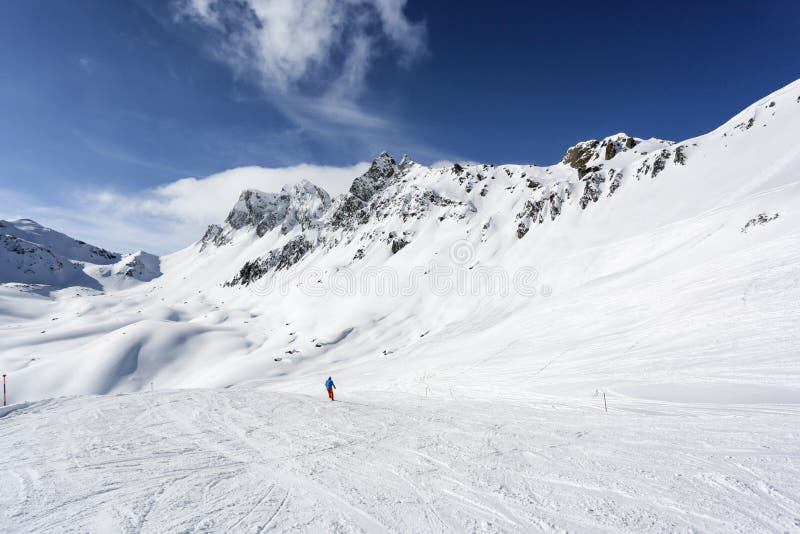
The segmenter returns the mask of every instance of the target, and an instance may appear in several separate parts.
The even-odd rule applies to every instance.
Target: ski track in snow
[[[707,531],[782,532],[800,529],[800,408],[774,405],[728,407],[620,401],[606,414],[595,400],[542,399],[517,403],[365,394],[332,403],[323,398],[272,392],[249,387],[225,390],[195,390],[68,398],[29,405],[0,418],[0,439],[5,449],[0,477],[0,532],[308,531],[325,532],[508,532],[563,531],[673,532]]]

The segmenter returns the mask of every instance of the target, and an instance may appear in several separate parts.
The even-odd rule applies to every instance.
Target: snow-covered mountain
[[[108,264],[115,263],[120,259],[120,255],[72,238],[64,234],[43,226],[29,219],[21,219],[16,221],[0,221],[0,228],[3,234],[11,236],[23,241],[36,244],[47,249],[54,254],[66,259],[96,264]]]
[[[0,528],[35,530],[69,523],[82,530],[146,529],[147,516],[178,531],[197,527],[232,530],[280,525],[284,530],[357,531],[787,531],[797,528],[800,398],[800,96],[799,80],[756,102],[710,133],[678,143],[619,134],[576,144],[554,165],[465,165],[433,168],[382,152],[344,195],[333,198],[307,180],[274,193],[246,190],[228,215],[188,248],[159,259],[140,252],[128,257],[56,245],[29,222],[3,223],[3,281],[20,281],[18,271],[65,289],[45,294],[0,284],[0,368],[8,374],[11,402],[80,394],[152,391],[139,395],[46,401],[0,410],[0,436],[11,444],[13,468],[0,470],[0,485],[16,489],[0,495]],[[342,404],[321,402],[323,379],[333,375]],[[97,282],[105,291],[80,292],[62,269]],[[51,469],[40,468],[27,451],[34,451]],[[91,463],[92,469],[58,469]],[[106,492],[89,486],[100,479]]]
[[[30,219],[22,219],[14,221],[0,220],[0,283],[18,283],[38,286],[46,290],[77,286],[99,290],[106,289],[119,289],[137,281],[149,281],[160,275],[158,258],[148,253],[140,252],[126,256],[94,246],[43,226]]]
[[[53,275],[63,269],[97,282],[107,293],[78,304],[55,299],[42,309],[42,321],[58,315],[59,322],[43,327],[32,313],[6,309],[5,323],[29,334],[2,347],[5,367],[23,376],[20,392],[28,399],[65,393],[131,391],[153,381],[164,386],[230,385],[254,377],[280,377],[281,387],[295,389],[326,369],[352,366],[397,371],[397,382],[411,388],[423,361],[447,377],[477,359],[513,369],[552,358],[566,350],[584,354],[594,342],[578,342],[572,334],[605,336],[624,325],[640,324],[643,316],[673,317],[664,330],[649,331],[656,323],[644,323],[630,332],[638,341],[623,336],[600,352],[626,359],[644,335],[661,354],[683,337],[699,336],[727,361],[753,365],[743,329],[723,321],[725,334],[698,327],[718,308],[707,309],[720,298],[686,293],[695,285],[740,304],[743,297],[752,311],[769,276],[789,276],[783,295],[792,295],[793,258],[797,255],[795,200],[800,147],[794,140],[800,124],[800,83],[795,82],[745,109],[712,133],[680,142],[636,138],[623,133],[578,143],[553,165],[461,165],[433,168],[382,152],[363,175],[355,178],[349,191],[333,199],[308,180],[286,187],[279,194],[245,190],[225,220],[209,227],[202,239],[182,251],[158,259],[142,252],[124,258],[24,221],[4,224],[4,281],[20,281],[7,273],[46,274],[63,286],[69,277]],[[99,368],[81,378],[31,379],[96,356]],[[792,337],[794,303],[780,305],[778,317]],[[691,376],[696,361],[691,350],[679,369]],[[723,350],[714,339],[737,339],[734,351]],[[641,371],[660,382],[656,364]],[[789,358],[787,345],[781,343],[776,358]],[[471,346],[483,347],[486,356],[471,355]],[[499,344],[494,336],[498,328],[506,333]],[[114,296],[117,289],[126,289],[124,300]],[[10,261],[25,260],[19,268]]]
[[[399,163],[386,152],[379,155],[365,174],[355,179],[349,191],[330,202],[326,193],[306,182],[287,188],[278,196],[256,191],[244,191],[223,225],[211,225],[201,241],[201,249],[231,245],[236,235],[256,233],[266,253],[245,263],[228,285],[249,284],[270,273],[290,268],[319,249],[323,254],[335,248],[352,257],[352,262],[381,262],[418,238],[426,248],[433,230],[429,223],[442,224],[447,221],[461,227],[466,234],[480,226],[481,242],[488,241],[489,235],[502,232],[522,239],[533,225],[556,220],[563,209],[574,207],[583,209],[605,197],[611,197],[624,182],[656,177],[668,165],[686,165],[688,151],[686,146],[656,139],[642,140],[621,133],[604,139],[583,142],[569,149],[560,163],[546,167],[527,165],[459,165],[434,169],[412,162],[405,155]],[[284,215],[308,204],[312,212],[301,218]]]

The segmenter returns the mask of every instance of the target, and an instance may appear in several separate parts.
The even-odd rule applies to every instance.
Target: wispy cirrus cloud
[[[383,56],[393,56],[400,65],[408,66],[426,53],[426,28],[423,22],[411,21],[404,13],[406,0],[243,0],[236,2],[221,0],[177,0],[178,21],[195,23],[206,30],[205,38],[214,57],[231,68],[237,77],[255,82],[272,101],[294,122],[310,130],[325,130],[327,125],[347,125],[365,129],[375,129],[387,126],[386,121],[365,111],[360,100],[366,90],[367,75],[375,60]]]

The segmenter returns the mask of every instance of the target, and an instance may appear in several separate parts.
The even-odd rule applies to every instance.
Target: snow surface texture
[[[797,449],[798,431],[791,409],[774,406],[704,407],[615,400],[607,415],[597,403],[540,399],[534,404],[464,399],[440,399],[374,394],[366,396],[342,394],[341,402],[332,403],[323,398],[239,388],[228,390],[196,390],[63,399],[34,404],[1,418],[0,435],[5,450],[0,478],[0,528],[4,532],[196,532],[535,532],[539,531],[606,532],[780,532],[800,529],[800,466]]]
[[[0,432],[14,454],[3,459],[3,498],[1,530],[63,530],[69,519],[77,530],[297,529],[324,531],[512,531],[550,530],[677,531],[800,531],[800,357],[800,220],[800,81],[754,104],[710,134],[678,143],[620,135],[576,145],[555,166],[463,165],[433,169],[382,153],[346,194],[333,199],[309,182],[288,186],[279,194],[245,191],[225,222],[210,227],[200,242],[162,259],[144,255],[82,266],[80,272],[98,285],[29,279],[27,283],[52,284],[47,291],[11,283],[0,286],[0,368],[8,374],[12,403],[91,393],[140,393],[126,396],[69,398],[27,405],[0,417]],[[345,403],[328,403],[321,384],[331,374]],[[36,260],[61,253],[40,241],[25,239]],[[132,283],[119,282],[130,268],[141,276]]]

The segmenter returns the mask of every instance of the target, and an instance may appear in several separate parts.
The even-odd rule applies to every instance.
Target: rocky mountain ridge
[[[784,119],[791,119],[800,103],[795,82],[750,106],[710,133],[681,142],[638,138],[622,133],[581,142],[569,148],[558,163],[547,166],[525,165],[456,164],[446,167],[433,168],[411,161],[406,155],[399,161],[384,151],[375,158],[367,172],[355,179],[347,192],[327,202],[315,201],[312,218],[284,218],[279,209],[280,236],[276,232],[270,209],[258,220],[240,214],[251,198],[271,198],[267,193],[245,192],[223,225],[212,225],[201,242],[201,248],[225,246],[236,233],[256,233],[262,244],[263,252],[247,260],[226,285],[248,284],[269,273],[294,267],[316,252],[327,253],[335,249],[345,250],[352,265],[361,262],[380,263],[413,243],[421,232],[436,233],[436,224],[459,224],[467,235],[482,235],[476,246],[491,246],[491,240],[510,235],[521,241],[538,226],[553,224],[567,212],[577,214],[591,210],[595,204],[607,202],[638,182],[657,180],[670,169],[678,173],[694,173],[693,162],[698,156],[697,168],[706,166],[702,159],[718,158],[736,136],[753,135],[756,126],[764,129],[775,120],[777,109],[785,110]],[[282,195],[291,199],[292,206],[300,206],[306,199],[284,187]],[[304,181],[302,192],[314,187],[314,199],[329,199],[328,194]]]
[[[506,231],[521,239],[535,226],[555,221],[564,209],[574,206],[583,211],[604,197],[610,197],[627,181],[654,178],[668,165],[685,165],[688,151],[685,145],[657,139],[644,140],[620,133],[603,139],[581,142],[568,150],[560,162],[550,166],[522,165],[454,164],[450,167],[432,168],[413,162],[405,155],[399,162],[385,151],[377,156],[364,174],[356,178],[347,192],[331,200],[327,193],[307,181],[285,188],[277,195],[250,190],[244,191],[222,225],[211,225],[200,242],[200,250],[228,245],[237,233],[254,233],[264,239],[265,253],[246,262],[227,285],[248,284],[271,272],[291,268],[317,249],[328,250],[340,247],[350,249],[353,263],[372,255],[396,254],[413,241],[426,219],[463,225],[467,231],[476,225],[484,232],[504,218],[510,204],[514,217]]]

